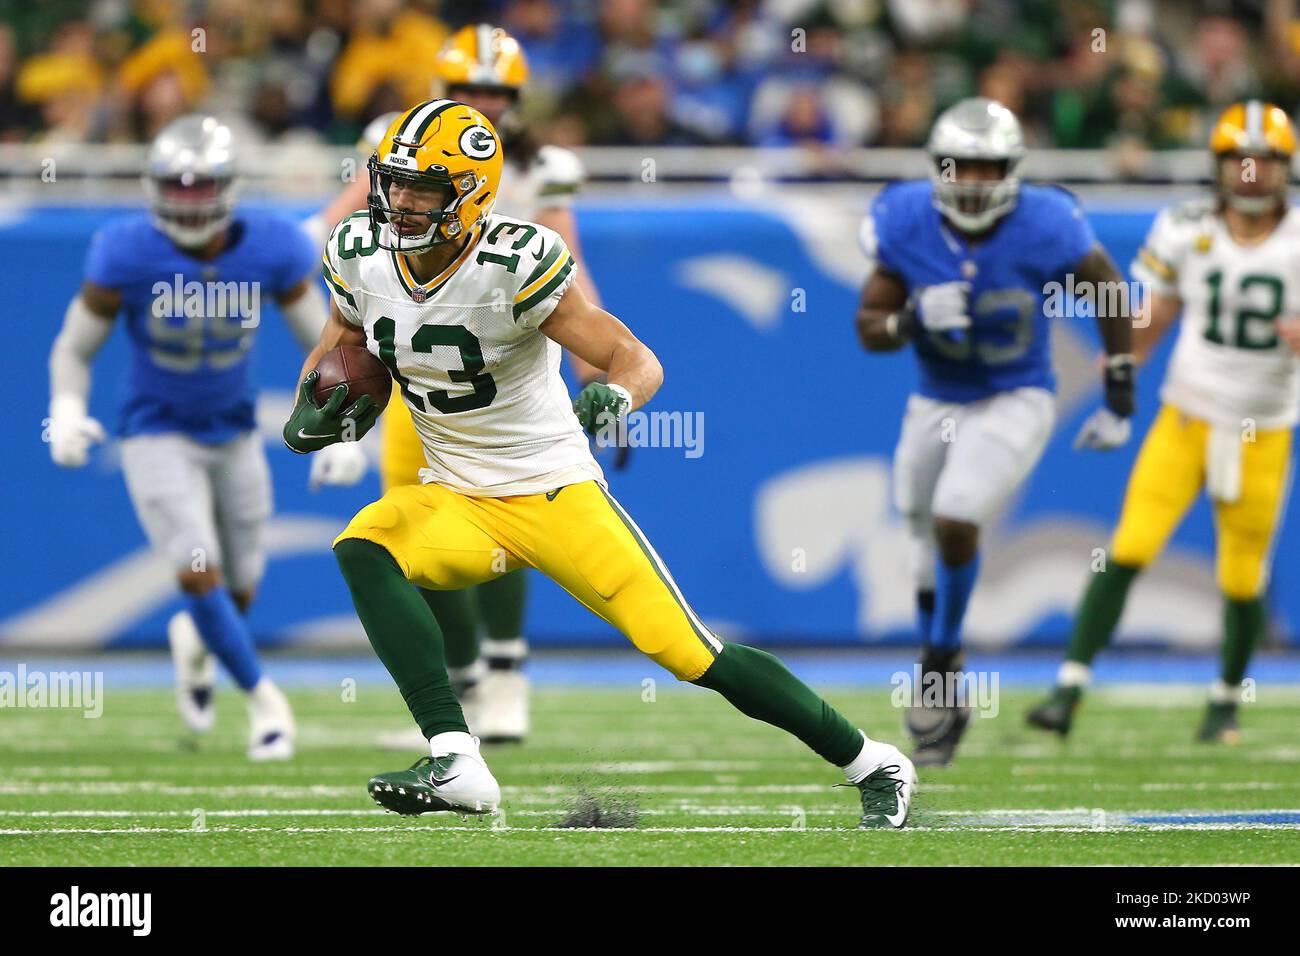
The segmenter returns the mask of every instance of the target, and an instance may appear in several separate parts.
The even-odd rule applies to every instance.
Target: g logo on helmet
[[[459,146],[463,154],[471,158],[479,160],[488,159],[496,153],[497,149],[496,139],[490,130],[481,125],[475,125],[463,131],[459,140]]]

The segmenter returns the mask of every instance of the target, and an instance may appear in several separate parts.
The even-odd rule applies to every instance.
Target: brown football
[[[359,346],[339,346],[326,353],[314,368],[319,376],[315,386],[313,398],[318,407],[323,406],[338,385],[345,384],[348,388],[347,396],[342,407],[346,409],[363,395],[370,395],[375,406],[382,412],[391,397],[393,381],[384,364],[366,348]]]

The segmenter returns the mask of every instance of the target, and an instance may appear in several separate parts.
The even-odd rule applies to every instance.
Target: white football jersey
[[[1248,418],[1260,429],[1294,427],[1300,417],[1300,361],[1279,337],[1274,323],[1278,318],[1300,315],[1300,213],[1292,206],[1266,240],[1244,247],[1231,236],[1213,198],[1179,203],[1160,212],[1132,267],[1134,277],[1156,292],[1181,298],[1183,310],[1178,336],[1160,397],[1192,417],[1236,429]]]
[[[573,411],[571,398],[559,370],[563,349],[538,330],[573,281],[577,267],[560,235],[542,226],[495,214],[477,228],[458,257],[443,273],[422,285],[412,277],[405,257],[377,247],[366,212],[349,215],[334,230],[325,246],[324,271],[340,313],[366,333],[367,348],[382,360],[399,386],[422,442],[428,467],[420,472],[421,478],[473,496],[499,496],[541,493],[579,480],[605,480]]]

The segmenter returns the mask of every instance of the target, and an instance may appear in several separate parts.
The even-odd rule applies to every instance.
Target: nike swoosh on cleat
[[[330,438],[335,437],[331,434],[313,434],[305,433],[304,430],[300,428],[298,432],[298,438],[307,439]]]
[[[436,778],[431,775],[429,779],[431,784],[436,787],[445,786],[457,779],[458,779],[459,775],[454,776],[441,779]]]

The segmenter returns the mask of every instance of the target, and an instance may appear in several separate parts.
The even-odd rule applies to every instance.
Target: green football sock
[[[528,581],[525,570],[519,569],[483,582],[473,589],[479,617],[483,623],[486,637],[490,640],[513,640],[523,636],[523,630]]]
[[[376,653],[396,683],[413,716],[426,738],[447,731],[468,732],[464,716],[450,685],[445,662],[442,635],[434,615],[385,548],[361,539],[344,539],[334,547],[335,556],[352,595],[357,614]]]
[[[1095,657],[1109,642],[1122,613],[1130,586],[1141,569],[1137,567],[1122,565],[1110,560],[1104,570],[1094,573],[1077,610],[1066,656],[1068,661],[1089,665]]]
[[[750,717],[776,726],[796,736],[823,758],[840,767],[849,765],[863,749],[861,733],[844,717],[790,672],[780,660],[764,651],[743,645],[728,643],[709,668],[695,683],[718,692],[740,711]]]
[[[1230,688],[1239,687],[1244,678],[1251,655],[1263,636],[1266,628],[1267,616],[1265,604],[1261,597],[1244,600],[1225,599],[1224,610],[1224,626],[1225,636],[1221,651],[1221,679]]]
[[[470,588],[452,591],[442,590],[419,589],[421,595],[434,615],[443,634],[446,660],[448,668],[469,668],[479,657],[477,606]]]

